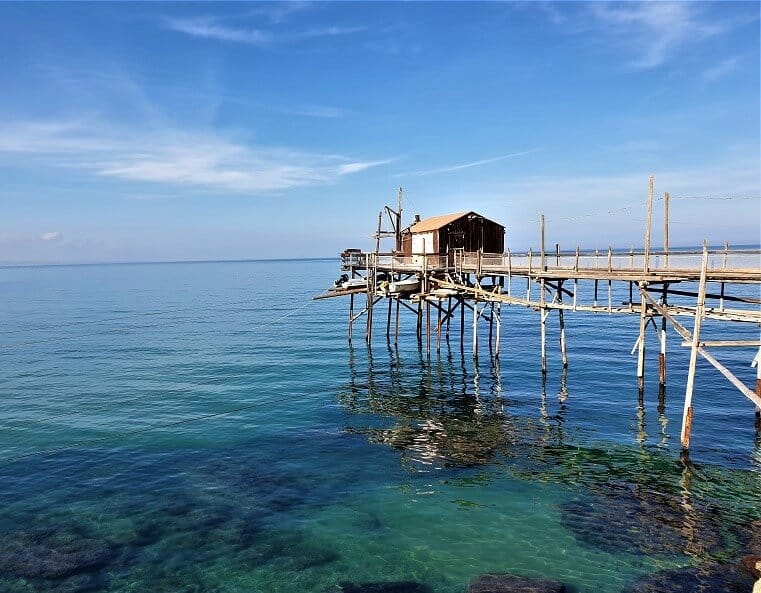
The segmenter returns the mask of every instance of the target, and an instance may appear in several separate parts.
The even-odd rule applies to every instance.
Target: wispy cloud
[[[394,177],[406,177],[425,176],[458,171],[514,158],[535,152],[540,149],[535,148],[529,150],[470,162],[453,165],[434,169],[395,174]]]
[[[740,63],[739,57],[735,56],[720,61],[712,67],[706,69],[702,74],[702,81],[705,86],[716,82],[737,70]]]
[[[205,16],[190,18],[168,18],[164,20],[165,27],[170,30],[196,37],[227,42],[247,44],[263,47],[278,44],[293,43],[315,38],[351,35],[366,31],[368,27],[360,26],[338,26],[334,25],[294,31],[256,28],[237,27],[223,24],[218,17]]]
[[[18,155],[36,158],[47,164],[89,171],[98,176],[133,181],[196,187],[236,192],[263,193],[298,187],[335,183],[341,177],[386,164],[389,160],[362,161],[342,156],[271,147],[253,146],[233,141],[212,133],[192,132],[172,129],[131,131],[110,128],[97,122],[31,122],[0,126],[0,157]]]
[[[229,42],[242,43],[263,46],[270,44],[274,39],[273,35],[266,31],[254,28],[234,28],[218,24],[215,19],[208,17],[199,17],[190,19],[181,19],[171,18],[166,20],[166,26],[171,30],[192,36]]]
[[[52,241],[58,241],[62,239],[62,233],[58,231],[54,231],[50,232],[45,232],[40,236],[40,240],[49,242]]]
[[[743,22],[719,17],[710,13],[710,7],[704,3],[692,2],[675,2],[647,1],[643,2],[595,2],[584,5],[573,5],[567,8],[561,3],[547,6],[542,8],[553,23],[572,33],[593,35],[607,45],[614,47],[630,55],[628,66],[639,71],[660,67],[686,48],[696,45],[710,38],[727,33]]]

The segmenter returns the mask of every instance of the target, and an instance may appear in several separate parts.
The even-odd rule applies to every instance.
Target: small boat
[[[420,280],[414,277],[412,277],[407,279],[390,282],[388,286],[388,292],[394,294],[413,292],[420,288]]]
[[[367,278],[358,277],[356,278],[352,278],[345,281],[341,284],[341,288],[346,290],[362,288],[367,288]]]

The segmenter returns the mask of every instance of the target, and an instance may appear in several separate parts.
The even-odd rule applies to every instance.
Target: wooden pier
[[[470,334],[473,358],[486,348],[479,343],[479,324],[488,324],[488,355],[499,358],[503,305],[520,305],[538,313],[539,354],[541,373],[547,373],[547,318],[557,312],[559,333],[560,361],[564,369],[568,365],[565,312],[580,312],[639,316],[639,333],[631,354],[637,353],[637,378],[641,395],[644,388],[646,332],[650,326],[657,332],[659,345],[659,384],[663,393],[667,379],[666,350],[668,327],[672,328],[690,353],[680,439],[683,450],[689,451],[693,414],[692,401],[698,355],[706,360],[734,385],[755,407],[756,432],[761,432],[761,340],[701,340],[701,327],[705,318],[727,323],[749,323],[761,328],[761,250],[723,248],[710,250],[706,243],[697,251],[674,250],[669,248],[669,193],[664,194],[663,249],[651,250],[653,181],[650,177],[644,247],[623,252],[611,248],[601,251],[546,249],[544,215],[539,219],[540,251],[488,253],[449,246],[445,254],[404,253],[405,234],[411,229],[401,229],[402,197],[400,188],[397,209],[384,208],[391,227],[389,231],[382,228],[383,212],[379,215],[375,251],[346,250],[341,256],[341,268],[352,282],[341,283],[318,298],[349,297],[348,336],[351,342],[355,323],[364,316],[365,341],[372,344],[375,313],[385,300],[385,339],[392,344],[398,343],[400,311],[409,311],[416,319],[416,333],[419,346],[430,356],[433,349],[440,352],[442,340],[459,335],[460,347],[465,348],[466,334]],[[750,388],[712,354],[715,348],[747,348],[756,354],[747,358],[756,368],[756,384]],[[381,238],[395,238],[395,250],[388,252],[380,251]],[[394,290],[397,283],[405,281],[415,290]],[[622,293],[629,295],[623,302],[613,297]],[[748,284],[755,287],[749,297]]]

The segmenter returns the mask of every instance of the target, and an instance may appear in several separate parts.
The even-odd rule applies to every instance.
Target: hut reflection
[[[534,418],[511,414],[509,402],[505,394],[498,360],[488,359],[474,366],[460,350],[445,349],[440,357],[429,360],[419,351],[407,352],[402,356],[397,348],[390,346],[380,355],[369,350],[349,351],[349,383],[339,394],[339,400],[346,410],[358,416],[358,421],[347,427],[349,431],[365,435],[370,442],[388,445],[402,452],[402,459],[405,464],[445,466],[464,466],[491,463],[501,458],[514,456],[518,447],[524,456],[526,447],[536,448],[540,454],[545,447],[561,445],[563,440],[562,417],[550,415],[547,409],[545,387],[539,399],[543,402],[539,422]],[[564,377],[560,388],[561,414],[565,413],[566,385]]]

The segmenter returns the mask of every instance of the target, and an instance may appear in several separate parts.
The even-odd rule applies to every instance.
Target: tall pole
[[[669,205],[670,197],[669,192],[664,192],[664,233],[663,240],[664,244],[665,264],[666,268],[670,267],[669,266]]]
[[[693,414],[692,399],[694,387],[694,379],[696,370],[700,333],[704,310],[708,256],[707,247],[707,243],[704,239],[703,246],[703,253],[701,271],[697,300],[695,310],[695,321],[692,335],[691,348],[684,405],[682,425],[680,437],[682,447],[685,451],[689,449]]]
[[[402,216],[403,208],[403,188],[399,186],[397,197],[396,237],[396,250],[400,252],[402,247],[401,244]]]
[[[650,174],[649,178],[646,222],[644,250],[644,271],[646,275],[649,267],[649,261],[651,240],[652,218],[653,197],[654,185],[654,176]]]

